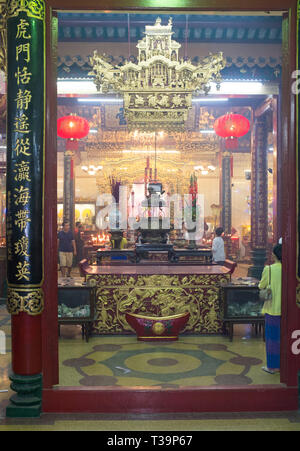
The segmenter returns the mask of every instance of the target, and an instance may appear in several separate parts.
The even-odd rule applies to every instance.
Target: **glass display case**
[[[225,289],[226,293],[226,300],[224,304],[224,317],[229,318],[233,318],[254,317],[260,316],[262,305],[259,299],[259,292],[258,288],[252,287],[229,287],[231,288]]]
[[[256,332],[264,325],[264,318],[261,312],[263,304],[259,297],[258,279],[248,278],[232,279],[231,283],[222,285],[221,296],[222,307],[223,315],[224,331],[229,333],[231,340],[233,335],[233,324],[252,324],[255,326]],[[229,326],[229,331],[227,331],[227,326]]]
[[[69,279],[68,281],[64,279],[59,282],[58,289],[58,321],[59,325],[64,324],[78,324],[82,326],[82,337],[88,341],[94,319],[95,303],[95,287],[87,286],[82,278],[78,279]]]

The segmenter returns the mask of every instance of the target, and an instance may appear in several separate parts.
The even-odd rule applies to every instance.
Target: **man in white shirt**
[[[216,236],[213,240],[212,244],[213,262],[214,262],[220,265],[224,265],[225,261],[225,256],[224,241],[222,237],[222,235],[224,231],[222,227],[218,227],[215,232]]]

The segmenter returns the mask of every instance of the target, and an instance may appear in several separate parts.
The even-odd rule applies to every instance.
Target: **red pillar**
[[[42,365],[42,353],[41,349],[42,345],[41,336],[41,316],[30,316],[27,314],[22,312],[17,315],[12,317],[12,324],[11,328],[12,332],[12,368],[14,373],[20,375],[27,376],[41,373]]]

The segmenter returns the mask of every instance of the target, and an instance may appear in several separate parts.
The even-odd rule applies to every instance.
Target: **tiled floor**
[[[82,340],[80,326],[61,326],[61,336],[59,342],[60,374],[60,386],[158,386],[167,387],[217,385],[239,385],[280,384],[280,376],[264,373],[261,368],[265,361],[265,344],[260,336],[256,336],[251,325],[236,325],[234,331],[234,339],[232,344],[227,337],[219,336],[201,336],[181,335],[178,342],[166,343],[148,343],[138,342],[134,335],[120,336],[97,336],[91,337],[88,344]],[[7,388],[9,384],[8,377],[10,365],[10,318],[6,311],[5,306],[0,306],[0,329],[6,334],[6,355],[0,355],[0,390]],[[235,277],[246,275],[247,265],[239,265],[235,273]]]
[[[267,384],[279,382],[278,376],[272,376],[262,372],[260,368],[264,355],[264,344],[261,338],[253,337],[251,328],[243,326],[236,328],[234,339],[232,343],[221,337],[181,337],[178,342],[156,347],[149,343],[137,343],[135,336],[121,337],[93,337],[88,344],[81,340],[80,331],[77,326],[66,326],[62,331],[60,342],[60,381],[62,385],[94,385],[100,382],[104,385],[137,385],[142,384],[167,386],[229,383],[233,381],[244,384],[262,383]],[[141,431],[229,431],[300,431],[300,412],[219,414],[160,414],[144,415],[100,414],[96,415],[88,414],[67,415],[43,414],[40,419],[5,419],[5,408],[11,395],[8,376],[10,369],[10,320],[4,306],[0,306],[0,329],[6,333],[6,355],[0,355],[0,390],[8,390],[0,395],[0,431],[104,431],[130,431],[137,434]],[[108,434],[98,437],[101,444],[101,437],[106,441]]]
[[[251,326],[236,326],[235,328],[233,343],[227,337],[219,336],[200,336],[180,335],[178,342],[164,343],[150,343],[138,342],[134,335],[126,336],[99,336],[91,337],[88,343],[82,340],[80,326],[61,326],[61,337],[59,341],[60,373],[60,386],[148,386],[177,387],[182,386],[280,384],[280,376],[264,373],[261,369],[265,359],[265,344],[260,336],[256,336]],[[0,356],[0,390],[7,389],[9,383],[8,376],[10,369],[10,318],[6,311],[5,306],[0,306],[0,328],[6,335],[6,354]]]
[[[280,384],[280,375],[269,375],[261,370],[265,357],[265,346],[261,337],[256,337],[251,326],[236,326],[234,339],[231,343],[227,337],[219,336],[196,336],[180,335],[178,342],[166,343],[150,343],[138,342],[135,336],[112,336],[92,337],[88,343],[81,340],[81,332],[79,326],[62,326],[62,332],[59,349],[60,361],[60,386],[159,386],[171,388],[182,386],[235,385]]]
[[[265,362],[265,344],[260,336],[256,336],[251,325],[240,326],[236,324],[234,331],[234,339],[232,344],[227,337],[219,336],[199,336],[181,335],[178,342],[168,343],[148,343],[138,342],[135,336],[110,336],[92,337],[88,344],[81,340],[81,331],[79,326],[61,326],[61,334],[59,350],[60,362],[60,386],[160,386],[167,387],[217,385],[239,385],[280,384],[280,376],[266,374],[260,368]],[[233,276],[240,277],[247,274],[248,265],[239,265]]]
[[[169,387],[211,385],[227,385],[280,384],[280,375],[269,375],[261,370],[265,357],[265,346],[262,338],[255,336],[252,326],[235,326],[234,338],[232,344],[227,337],[217,336],[181,336],[178,342],[160,344],[138,342],[135,336],[114,336],[92,337],[88,343],[82,340],[79,326],[62,326],[59,344],[60,368],[60,386],[156,386]],[[38,420],[29,420],[5,419],[5,408],[12,393],[9,388],[10,356],[11,349],[10,336],[10,318],[4,306],[0,306],[0,330],[6,334],[6,354],[0,354],[0,430],[87,430],[110,431],[178,431],[221,430],[277,430],[296,431],[300,430],[300,414],[293,412],[254,414],[194,414],[126,415],[44,415]],[[241,276],[244,268],[239,268]]]

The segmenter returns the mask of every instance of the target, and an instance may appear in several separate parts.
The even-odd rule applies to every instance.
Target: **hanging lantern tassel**
[[[234,150],[238,148],[238,138],[243,136],[249,132],[250,128],[250,124],[249,120],[245,117],[239,114],[231,113],[219,117],[214,124],[214,129],[217,135],[225,139],[225,148],[228,150]]]
[[[234,150],[238,148],[238,139],[235,137],[230,137],[225,139],[225,148],[228,150]]]
[[[78,149],[79,143],[77,139],[67,139],[66,144],[66,149],[67,151],[71,151],[76,152]]]

